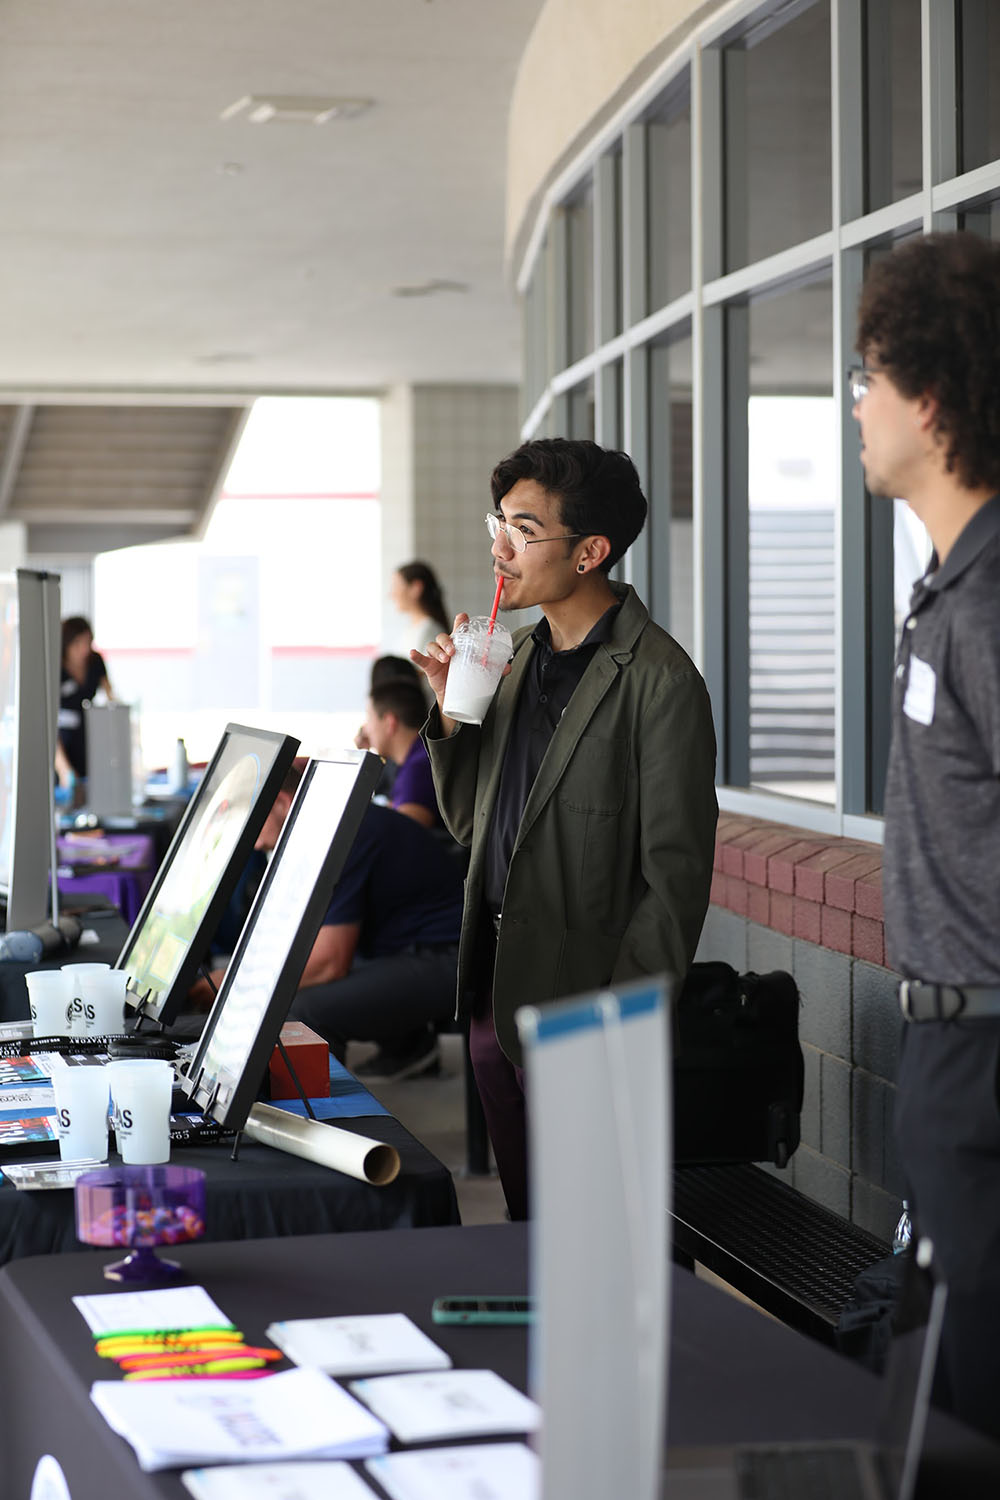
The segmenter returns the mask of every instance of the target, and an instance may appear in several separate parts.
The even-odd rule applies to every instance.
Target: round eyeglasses
[[[494,542],[500,533],[503,533],[507,544],[514,553],[523,553],[527,546],[552,541],[577,539],[584,533],[575,533],[552,537],[527,538],[519,528],[511,525],[495,514],[488,514],[484,519],[491,538]]]
[[[861,366],[853,366],[847,370],[846,375],[853,403],[857,404],[866,396],[870,388],[871,377],[877,372]]]

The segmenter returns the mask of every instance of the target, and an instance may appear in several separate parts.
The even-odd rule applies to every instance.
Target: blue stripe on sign
[[[589,1000],[583,1002],[546,1007],[538,1015],[536,1037],[538,1043],[547,1042],[573,1033],[602,1027],[607,1024],[607,1017],[599,1001]],[[662,1004],[663,992],[659,985],[619,995],[612,991],[607,992],[618,1000],[620,1019],[624,1021],[653,1012]]]

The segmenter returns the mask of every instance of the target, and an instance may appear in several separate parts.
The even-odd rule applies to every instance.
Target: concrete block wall
[[[794,975],[801,997],[799,1034],[805,1060],[805,1089],[800,1145],[787,1170],[774,1173],[803,1192],[887,1240],[900,1213],[903,1184],[892,1132],[892,1112],[902,1024],[896,999],[897,976],[884,965],[880,878],[881,852],[878,846],[820,837],[755,819],[720,817],[713,896],[697,957],[727,961],[740,972],[784,969]]]

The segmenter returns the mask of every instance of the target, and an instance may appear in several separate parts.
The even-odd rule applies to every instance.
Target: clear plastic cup
[[[56,1126],[59,1137],[60,1156],[64,1160],[103,1160],[107,1157],[108,1131],[109,1078],[107,1066],[76,1059],[64,1059],[59,1066],[53,1066],[52,1077],[56,1109]]]
[[[125,1164],[158,1164],[168,1161],[170,1150],[169,1119],[174,1069],[168,1061],[156,1059],[115,1060],[107,1065],[113,1106],[112,1117],[118,1149]]]
[[[69,1032],[69,1011],[73,992],[70,978],[61,969],[47,969],[24,974],[34,1036],[66,1036]]]
[[[93,962],[94,963],[73,963],[63,965],[61,972],[69,977],[71,986],[69,1017],[70,1034],[86,1034],[87,1028],[83,1005],[83,980],[93,974],[110,972],[110,964]]]
[[[73,1001],[72,1021],[74,1034],[121,1034],[124,1025],[125,993],[128,976],[124,970],[107,969],[86,972],[81,969],[77,982],[77,999]]]
[[[512,638],[505,626],[497,620],[490,631],[490,619],[484,616],[472,618],[453,632],[455,652],[449,664],[443,708],[444,716],[462,723],[481,724],[490,706],[512,651]]]

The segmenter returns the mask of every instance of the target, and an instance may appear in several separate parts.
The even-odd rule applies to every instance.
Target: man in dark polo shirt
[[[717,812],[714,784],[715,742],[706,684],[680,646],[654,623],[633,589],[609,579],[609,571],[643,528],[647,506],[629,457],[584,441],[545,439],[524,444],[496,467],[490,483],[495,510],[487,519],[504,610],[540,606],[543,620],[514,634],[513,663],[481,725],[456,724],[441,712],[453,644],[446,633],[413,658],[425,672],[437,700],[424,732],[444,821],[460,844],[471,846],[459,966],[459,1003],[470,1015],[470,1054],[510,1215],[520,1219],[528,1213],[525,1101],[515,1010],[662,971],[683,978],[692,960],[708,902]]]
[[[357,1069],[358,1076],[391,1081],[435,1071],[440,1058],[434,1023],[453,1017],[458,938],[462,908],[462,877],[456,860],[433,835],[409,817],[386,807],[368,807],[307,963],[289,1013],[321,1035],[341,1062],[349,1040],[378,1042],[377,1055]],[[273,850],[294,795],[296,767],[292,769],[257,840],[257,849]]]
[[[901,974],[900,1001],[907,1020],[897,1088],[896,1130],[920,1232],[931,1237],[950,1290],[943,1347],[944,1398],[963,1419],[1000,1438],[1000,808],[1000,247],[966,233],[913,240],[874,265],[861,296],[857,343],[865,365],[851,373],[867,488],[874,494],[904,498],[927,529],[935,550],[926,574],[916,583],[901,635],[893,691],[893,732],[885,804],[884,901],[888,961]]]

